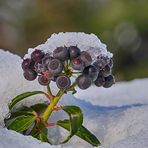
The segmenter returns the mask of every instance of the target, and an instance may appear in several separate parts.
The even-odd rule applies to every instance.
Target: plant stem
[[[53,99],[54,97],[52,93],[49,85],[47,85],[47,91],[50,98]]]
[[[45,111],[42,116],[42,120],[45,124],[46,123],[52,112],[54,107],[56,106],[60,98],[61,98],[65,91],[65,89],[61,89],[63,90],[59,90],[59,91],[55,97],[54,96],[53,101],[52,99],[49,105]]]
[[[82,72],[72,72],[72,74],[82,74]]]

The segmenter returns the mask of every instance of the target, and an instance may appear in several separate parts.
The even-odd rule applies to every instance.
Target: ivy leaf
[[[34,138],[36,138],[41,141],[44,142],[50,143],[52,146],[52,144],[49,140],[47,136],[48,134],[48,130],[45,126],[43,129],[42,127],[42,130],[36,132],[31,134]],[[41,124],[42,124],[42,123],[41,122]],[[44,125],[43,124],[43,126],[44,126]]]
[[[67,113],[68,113],[70,119],[69,122],[69,134],[67,138],[61,143],[67,143],[65,142],[69,141],[70,138],[77,133],[78,130],[81,126],[83,122],[83,116],[82,112],[80,108],[76,106],[65,106],[61,108],[66,112]]]
[[[45,133],[41,132],[41,134],[40,132],[37,138],[38,139],[42,141],[42,142],[46,142],[51,144],[51,143],[48,139],[47,135]]]
[[[12,99],[11,103],[8,104],[9,109],[12,109],[14,105],[18,103],[20,101],[21,101],[26,98],[30,96],[32,96],[38,94],[46,94],[44,92],[40,91],[34,91],[32,92],[26,92],[21,94],[17,96],[13,99]]]
[[[25,114],[21,115],[20,113],[20,115],[13,118],[10,118],[12,119],[5,121],[7,122],[6,125],[8,129],[15,130],[17,132],[22,132],[26,130],[33,124],[35,120],[35,116],[30,114]]]
[[[98,140],[96,136],[91,133],[88,129],[83,126],[81,126],[78,130],[76,134],[77,136],[89,143],[93,146],[97,146],[96,147],[100,145],[101,145],[100,141]],[[57,122],[57,126],[58,125],[69,131],[70,129],[70,121],[69,120],[65,120],[61,121],[61,120]]]
[[[36,112],[40,115],[41,114],[45,111],[48,106],[47,104],[43,103],[38,103],[40,104],[36,104],[30,107],[30,108]]]

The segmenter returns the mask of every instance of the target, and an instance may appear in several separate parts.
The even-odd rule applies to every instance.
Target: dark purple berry
[[[76,70],[83,70],[84,68],[84,62],[82,61],[80,57],[75,57],[77,58],[72,59],[71,63],[71,67]]]
[[[36,72],[38,73],[42,73],[48,69],[42,64],[42,60],[38,60],[40,61],[36,61],[34,67]]]
[[[104,77],[109,77],[107,76],[111,75],[112,71],[110,66],[108,65],[106,65],[101,71]]]
[[[101,55],[97,57],[97,60],[92,64],[95,65],[97,68],[102,69],[109,63],[110,59],[107,57],[105,57]]]
[[[41,60],[44,56],[44,52],[40,50],[36,49],[36,50],[32,52],[31,57],[34,61],[36,61]]]
[[[46,86],[47,85],[50,83],[50,79],[44,75],[40,75],[38,78],[38,82],[42,85]]]
[[[87,67],[86,67],[83,72],[84,74],[88,74],[92,80],[93,81],[95,81],[97,78],[99,72],[97,68],[95,66],[91,65]]]
[[[84,62],[85,66],[86,67],[90,65],[91,65],[92,61],[92,59],[89,53],[85,51],[82,51],[80,55],[81,60]]]
[[[56,59],[52,59],[48,65],[48,68],[49,72],[54,73],[52,74],[56,75],[62,72],[63,68],[63,64],[60,60]]]
[[[45,54],[44,58],[42,58],[42,64],[46,67],[47,67],[49,63],[53,58],[53,57],[48,54]]]
[[[108,64],[112,69],[113,66],[113,60],[111,58]]]
[[[90,87],[91,85],[92,80],[91,79],[89,75],[85,75],[83,74],[79,76],[76,80],[77,84],[80,89],[86,89]]]
[[[24,70],[32,68],[34,65],[34,63],[31,59],[27,58],[28,59],[24,59],[22,63],[22,69]]]
[[[34,70],[28,69],[26,69],[23,74],[25,79],[31,81],[36,79],[37,75],[37,74]]]
[[[57,86],[59,89],[63,89],[68,88],[71,84],[70,78],[66,76],[59,76],[58,78],[57,76],[56,82]]]
[[[113,76],[111,75],[107,77],[105,77],[105,84],[103,86],[104,88],[108,88],[112,86],[115,82],[115,80]]]
[[[71,59],[74,58],[78,57],[80,54],[80,49],[76,46],[71,46],[67,49],[69,50],[69,54]]]
[[[57,47],[53,52],[53,57],[60,60],[65,61],[67,58],[68,60],[69,55],[68,52],[68,48],[66,47]]]
[[[105,83],[105,79],[102,74],[99,73],[98,77],[97,78],[94,83],[97,87],[100,87],[104,85]]]

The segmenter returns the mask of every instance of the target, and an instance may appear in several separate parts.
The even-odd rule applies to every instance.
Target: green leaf
[[[83,116],[82,112],[80,108],[76,106],[65,106],[61,108],[63,109],[63,110],[68,113],[70,119],[69,122],[69,134],[67,138],[61,143],[65,143],[74,135],[75,135],[78,130],[81,126],[83,122]]]
[[[45,126],[43,129],[42,127],[42,130],[36,132],[31,134],[34,138],[36,138],[41,141],[44,142],[50,143],[52,146],[52,144],[49,140],[47,136],[48,134],[48,130]],[[41,122],[41,124],[42,124],[42,123]],[[44,126],[44,125],[43,124],[43,126]]]
[[[98,140],[96,136],[91,133],[88,129],[83,126],[81,126],[78,130],[76,134],[77,136],[84,140],[92,145],[97,147],[97,146],[101,145],[100,141]],[[64,120],[62,121],[58,121],[57,124],[58,125],[69,131],[70,129],[70,121],[68,120]]]
[[[12,120],[8,120],[7,124],[7,128],[13,130],[15,130],[17,132],[22,132],[26,130],[32,125],[35,120],[35,116],[30,114],[26,115],[21,115],[11,119]]]
[[[41,132],[40,134],[39,132],[38,139],[42,141],[42,142],[46,142],[51,144],[51,143],[48,139],[47,135],[45,133]]]
[[[44,92],[40,91],[35,91],[31,92],[26,92],[21,94],[17,96],[13,99],[12,98],[11,104],[10,102],[8,106],[10,110],[11,109],[12,109],[15,104],[24,99],[30,96],[32,96],[38,94],[44,94]]]
[[[17,117],[17,116],[26,115],[33,115],[33,113],[32,112],[28,112],[20,110],[20,111],[10,113],[7,115],[11,115],[10,116],[5,118],[4,120],[6,127],[13,121],[11,120]]]
[[[43,113],[46,109],[48,106],[47,104],[43,103],[38,103],[40,104],[36,104],[32,106],[31,105],[31,109],[38,113],[39,115]]]

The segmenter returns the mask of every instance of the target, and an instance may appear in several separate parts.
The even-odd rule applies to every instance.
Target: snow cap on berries
[[[31,53],[35,50],[38,49],[44,51],[44,53],[47,53],[52,54],[55,48],[56,49],[58,47],[62,47],[66,46],[67,47],[72,46],[76,46],[82,50],[80,51],[85,51],[89,52],[93,60],[96,60],[98,56],[103,56],[108,58],[109,59],[113,57],[113,54],[107,51],[107,46],[103,43],[100,40],[96,35],[92,34],[81,33],[71,32],[65,32],[67,33],[60,32],[62,33],[55,34],[55,33],[51,35],[51,36],[44,44],[38,45],[38,46],[34,48],[30,48],[29,47],[28,52],[24,57],[24,59],[29,58],[31,57]]]

